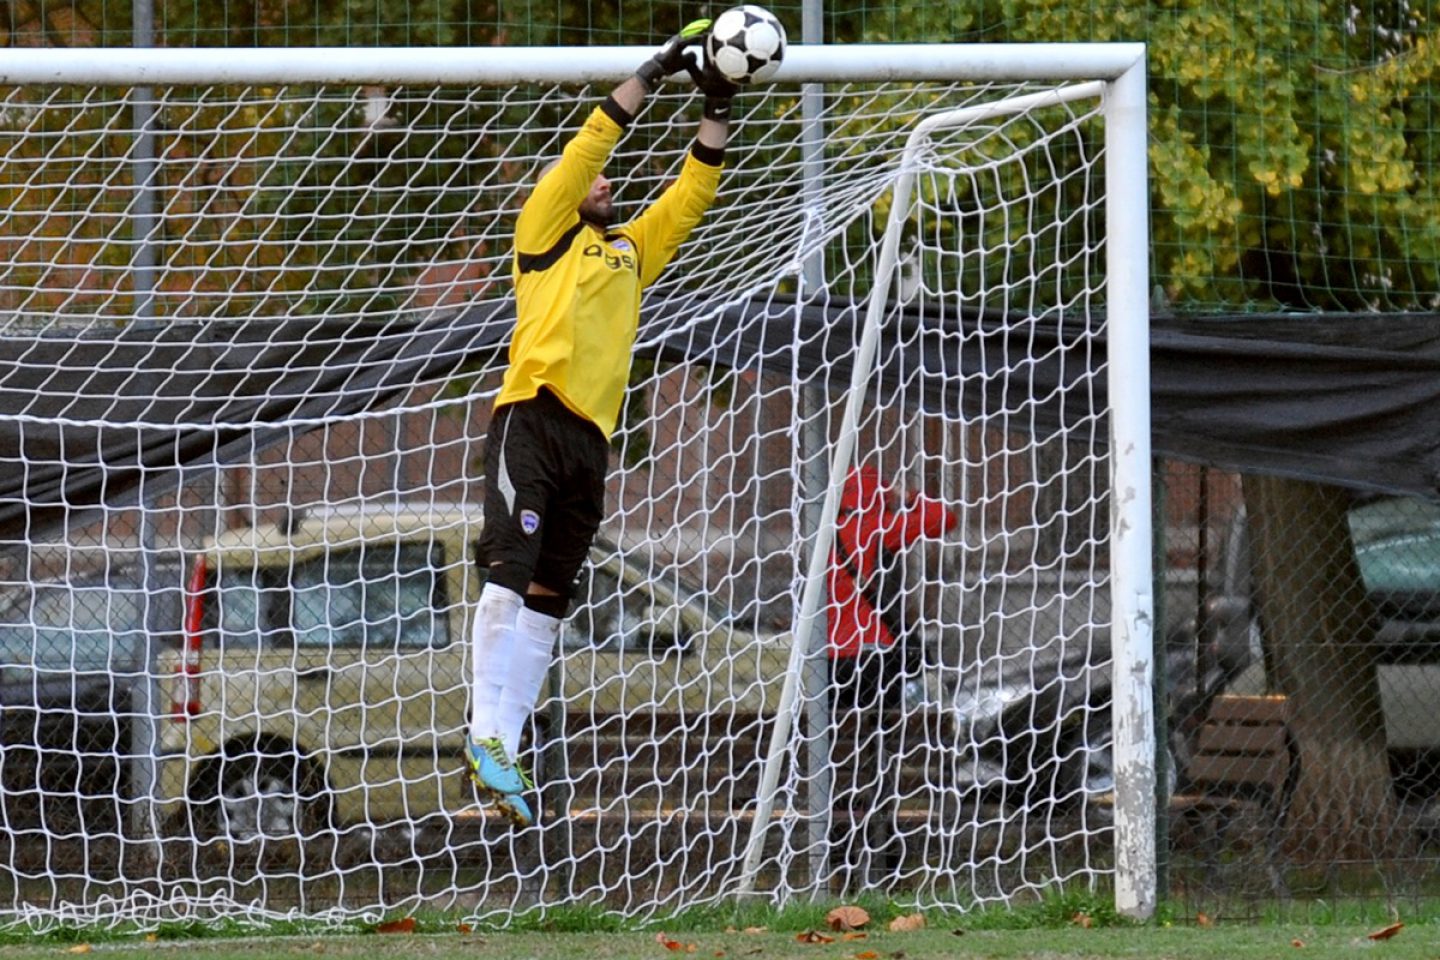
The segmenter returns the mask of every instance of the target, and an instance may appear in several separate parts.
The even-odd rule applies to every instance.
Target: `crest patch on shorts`
[[[540,517],[534,510],[525,509],[520,512],[519,519],[521,528],[525,534],[532,535],[539,529],[540,523]]]

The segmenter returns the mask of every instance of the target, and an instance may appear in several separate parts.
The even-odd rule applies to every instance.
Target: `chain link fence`
[[[1157,472],[1165,575],[1157,655],[1170,790],[1162,821],[1172,894],[1195,907],[1219,897],[1233,904],[1288,897],[1367,898],[1421,897],[1431,893],[1440,847],[1440,728],[1433,716],[1440,694],[1440,503],[1347,490],[1280,478],[1241,476],[1195,465],[1167,463]]]

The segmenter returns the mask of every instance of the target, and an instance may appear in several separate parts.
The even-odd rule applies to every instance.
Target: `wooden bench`
[[[1239,815],[1258,812],[1264,826],[1264,850],[1272,887],[1281,896],[1287,891],[1279,864],[1279,847],[1300,771],[1300,751],[1290,728],[1291,712],[1288,698],[1279,695],[1259,696],[1220,695],[1215,698],[1195,737],[1195,751],[1184,770],[1185,791],[1171,798],[1171,814],[1201,820],[1200,827],[1207,828],[1206,863],[1212,875],[1217,873],[1226,830]]]

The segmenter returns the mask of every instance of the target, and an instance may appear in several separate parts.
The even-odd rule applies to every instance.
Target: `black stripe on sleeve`
[[[552,247],[540,254],[517,253],[518,272],[525,273],[544,270],[552,266],[566,253],[583,226],[583,221],[578,221],[565,232]]]
[[[620,105],[612,95],[602,102],[600,109],[612,120],[623,129],[627,128],[634,118],[632,114]]]
[[[707,165],[717,167],[723,165],[725,153],[725,148],[708,146],[696,140],[692,145],[690,152],[696,159]]]

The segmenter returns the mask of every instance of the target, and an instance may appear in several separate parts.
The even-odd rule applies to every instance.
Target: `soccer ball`
[[[714,22],[706,43],[707,56],[725,77],[737,85],[767,80],[777,72],[784,54],[786,42],[785,28],[770,11],[758,5],[747,4],[724,11]]]

